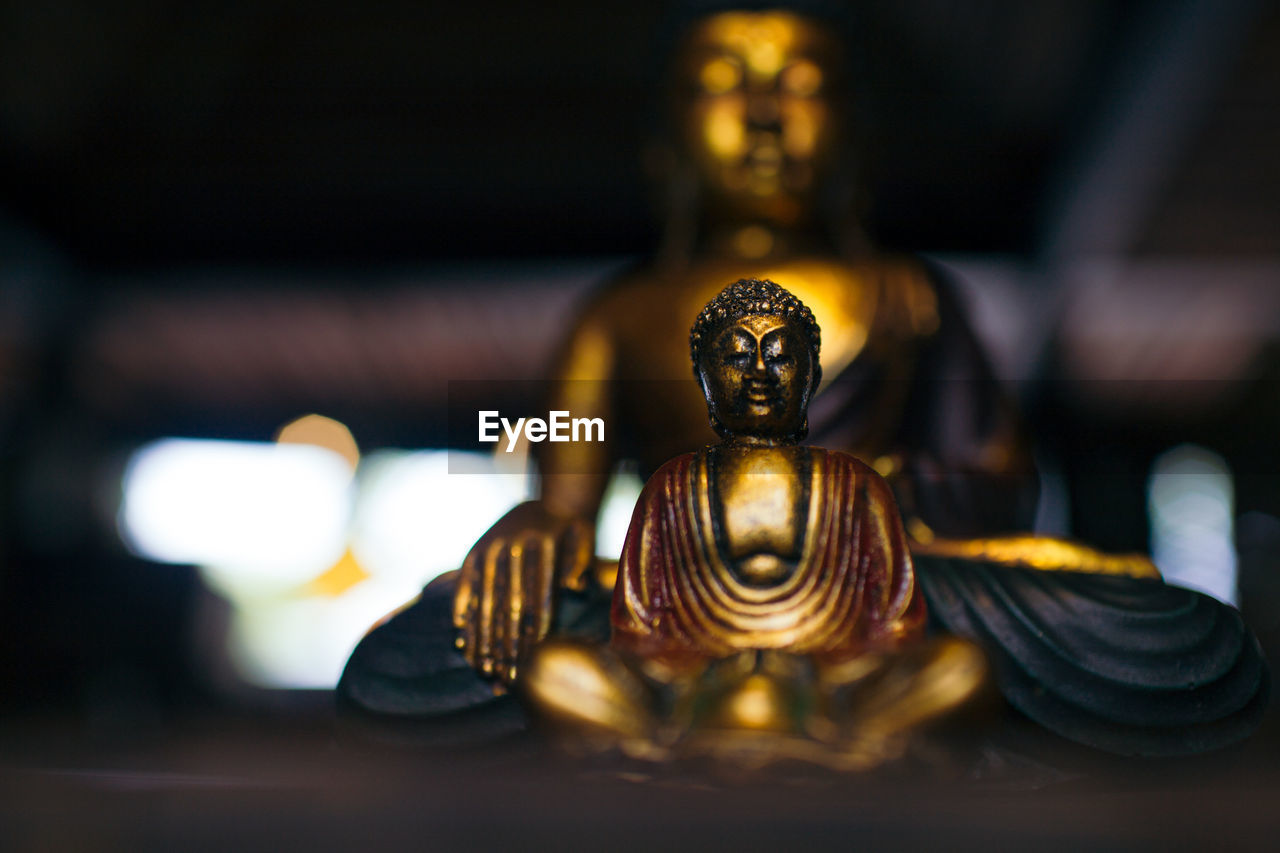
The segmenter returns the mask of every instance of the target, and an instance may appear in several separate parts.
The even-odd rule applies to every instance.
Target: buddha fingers
[[[504,573],[507,583],[506,598],[495,600],[495,607],[501,611],[494,614],[492,664],[483,672],[495,674],[508,683],[515,681],[519,664],[527,657],[531,649],[549,633],[551,627],[555,581],[555,543],[546,535],[530,534],[509,544],[505,552],[509,557],[509,565]],[[495,564],[495,572],[502,568]]]
[[[594,539],[592,527],[581,518],[573,518],[567,524],[558,541],[555,555],[549,555],[546,559],[556,559],[556,568],[562,585],[573,590],[582,591],[586,588],[589,570],[594,566]]]
[[[475,650],[472,665],[485,675],[493,675],[495,661],[494,652],[496,644],[495,630],[501,631],[501,617],[495,629],[495,608],[501,607],[500,598],[505,598],[509,571],[503,571],[510,566],[508,545],[504,540],[499,539],[491,543],[485,552],[482,570],[478,620],[471,619],[472,626],[478,624],[478,631],[473,639]]]
[[[458,583],[453,600],[453,625],[458,634],[455,642],[469,664],[475,665],[474,655],[475,645],[474,619],[476,607],[476,599],[474,586],[476,570],[476,557],[473,549],[465,558],[459,574]]]
[[[521,651],[521,657],[527,656],[533,646],[546,637],[550,632],[554,610],[553,599],[555,584],[555,562],[556,550],[555,543],[545,536],[537,540],[539,558],[535,563],[531,587],[537,592],[538,611],[515,624],[523,628],[522,634],[523,644]]]
[[[533,647],[551,633],[558,582],[574,588],[584,584],[592,563],[593,539],[589,525],[573,519],[555,534],[531,531],[511,537],[499,537],[467,555],[461,570],[453,608],[453,624],[458,633],[457,643],[468,663],[485,676],[495,676],[508,683],[514,682],[520,662],[527,657]]]
[[[525,543],[516,542],[511,545],[510,554],[509,588],[505,611],[501,616],[504,637],[501,645],[502,659],[496,669],[497,673],[507,682],[514,681],[516,664],[519,657],[522,638],[521,625],[526,609]]]

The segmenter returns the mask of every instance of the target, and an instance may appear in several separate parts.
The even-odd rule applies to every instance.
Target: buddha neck
[[[704,210],[701,215],[694,214],[669,221],[664,231],[663,242],[657,254],[657,264],[675,269],[710,261],[739,265],[774,264],[801,257],[850,259],[875,255],[875,248],[853,218],[837,222],[824,222],[812,216],[802,217],[795,222],[785,223],[764,215],[716,215]]]
[[[692,251],[693,257],[713,257],[742,262],[765,262],[802,255],[835,255],[835,248],[825,234],[814,228],[785,227],[765,221],[745,221],[723,223],[704,228]]]

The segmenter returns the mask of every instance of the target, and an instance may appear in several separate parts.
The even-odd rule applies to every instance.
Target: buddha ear
[[[822,377],[822,368],[816,357],[813,360],[813,367],[810,394],[816,393],[820,385]]]
[[[708,413],[710,425],[713,431],[722,438],[729,438],[730,434],[715,414],[714,411],[709,410]]]
[[[700,364],[695,366],[694,371],[695,377],[702,392],[705,398],[709,398],[708,385],[705,372]]]

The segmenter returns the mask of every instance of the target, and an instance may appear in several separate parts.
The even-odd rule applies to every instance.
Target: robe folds
[[[924,600],[917,584],[901,521],[889,487],[873,470],[849,454],[809,447],[810,481],[800,560],[792,575],[775,585],[759,586],[745,583],[732,572],[723,542],[719,541],[708,450],[679,456],[662,466],[648,482],[635,509],[621,556],[612,609],[613,646],[643,658],[663,658],[675,663],[723,657],[748,649],[775,649],[833,659],[852,657],[867,651],[890,649],[923,635],[926,617]]]

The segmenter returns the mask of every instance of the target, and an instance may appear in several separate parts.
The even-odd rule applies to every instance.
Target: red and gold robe
[[[772,586],[752,586],[735,577],[715,540],[706,450],[680,456],[666,463],[648,481],[633,514],[620,562],[611,615],[614,648],[637,656],[678,661],[723,657],[747,649],[775,649],[833,659],[852,657],[866,651],[891,648],[923,634],[926,607],[915,580],[902,523],[890,489],[878,474],[849,454],[810,447],[811,474],[808,515],[798,567],[790,577]]]

